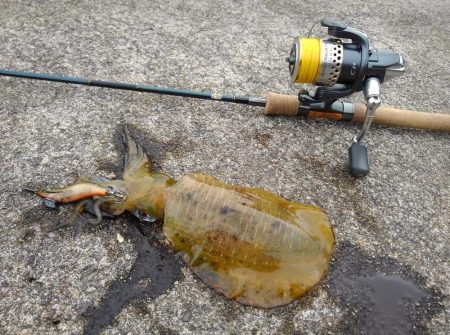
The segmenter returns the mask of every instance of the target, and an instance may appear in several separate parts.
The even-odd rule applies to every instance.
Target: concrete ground
[[[367,139],[370,153],[371,174],[355,181],[347,172],[347,147],[359,128],[353,125],[288,118],[270,118],[263,115],[261,108],[2,77],[0,81],[0,181],[0,333],[8,334],[444,334],[449,329],[450,137],[448,133],[374,126]],[[407,73],[383,86],[383,105],[430,112],[450,113],[449,1],[401,0],[396,2],[349,0],[333,3],[326,1],[129,1],[0,1],[0,67],[6,68],[228,93],[263,96],[269,91],[296,94],[302,86],[289,84],[285,58],[295,35],[305,35],[314,22],[324,17],[333,17],[366,31],[375,49],[396,49],[407,61]],[[72,220],[73,205],[50,211],[33,195],[22,191],[22,187],[59,186],[72,182],[78,175],[93,173],[111,177],[119,173],[122,159],[121,128],[126,124],[147,149],[156,168],[177,178],[187,172],[200,171],[229,182],[267,189],[292,200],[318,205],[330,215],[337,241],[328,277],[306,296],[290,305],[268,310],[242,306],[213,291],[195,277],[163,241],[160,223],[146,226],[127,216],[95,226],[80,222],[64,229],[51,229]],[[360,93],[352,101],[363,101]]]

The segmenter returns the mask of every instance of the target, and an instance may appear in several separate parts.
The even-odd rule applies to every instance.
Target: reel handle
[[[375,77],[369,77],[363,81],[363,91],[366,102],[366,110],[363,125],[358,135],[354,138],[354,142],[349,149],[349,165],[350,173],[355,177],[363,177],[369,174],[370,170],[368,162],[367,148],[362,141],[369,130],[375,116],[375,112],[379,107],[381,103],[381,95],[380,97],[381,84],[379,78]]]
[[[426,129],[446,132],[450,132],[450,114],[422,112],[385,107],[378,107],[372,123],[389,126],[411,128]],[[288,95],[269,92],[266,97],[265,115],[271,115],[294,116],[298,115],[299,104],[298,96],[294,95]],[[337,121],[343,121],[343,115],[339,113],[321,112],[311,110],[307,116],[308,119],[315,119],[319,118]],[[366,110],[366,105],[362,103],[354,103],[354,115],[349,122],[360,123],[364,122]]]

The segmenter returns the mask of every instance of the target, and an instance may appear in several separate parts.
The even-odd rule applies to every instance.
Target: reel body
[[[321,25],[328,28],[329,38],[320,39],[300,37],[296,39],[286,60],[288,62],[291,82],[300,83],[309,83],[318,86],[313,96],[304,90],[299,93],[299,115],[307,115],[310,110],[341,113],[345,114],[346,104],[334,103],[339,99],[363,90],[367,108],[366,117],[361,131],[354,139],[354,143],[349,151],[351,173],[355,176],[366,176],[369,172],[367,151],[361,140],[369,129],[376,110],[380,104],[380,85],[385,81],[400,75],[404,72],[404,61],[401,55],[392,51],[382,51],[370,50],[368,38],[364,32],[347,26],[339,21],[328,19],[322,19]],[[358,143],[357,149],[354,147]]]
[[[337,21],[329,19],[322,19],[321,25],[328,28],[329,38],[322,39],[298,37],[292,47],[288,59],[291,82],[302,83],[308,83],[320,86],[314,95],[314,101],[325,101],[331,99],[338,99],[362,90],[364,79],[368,77],[377,77],[381,83],[402,74],[404,70],[404,60],[400,54],[390,51],[373,51],[369,49],[369,43],[367,35],[363,32],[345,25]]]

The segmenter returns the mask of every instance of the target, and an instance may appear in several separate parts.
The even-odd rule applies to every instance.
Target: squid
[[[163,233],[174,250],[179,252],[190,268],[203,282],[225,296],[246,305],[269,308],[288,304],[304,295],[326,275],[335,241],[333,229],[326,213],[318,207],[291,201],[265,190],[229,184],[214,177],[199,173],[189,173],[176,180],[166,174],[153,171],[147,155],[140,144],[136,142],[125,126],[124,137],[126,149],[123,179],[112,180],[96,176],[86,176],[79,178],[76,182],[61,189],[35,192],[39,197],[44,198],[47,205],[64,204],[81,201],[81,207],[91,200],[94,204],[92,212],[96,217],[95,222],[99,222],[105,214],[116,216],[129,211],[147,224],[159,220],[164,220]]]

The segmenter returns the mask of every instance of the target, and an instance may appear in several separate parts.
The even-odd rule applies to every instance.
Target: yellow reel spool
[[[299,66],[295,82],[304,83],[314,83],[318,75],[319,71],[321,67],[321,40],[314,38],[299,38],[299,50],[300,54],[299,60],[301,60]]]

